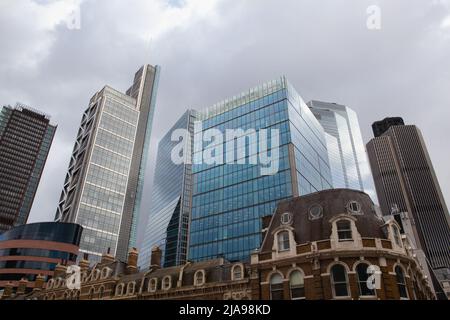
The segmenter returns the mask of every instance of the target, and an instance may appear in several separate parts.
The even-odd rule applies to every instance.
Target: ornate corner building
[[[257,300],[282,299],[287,300],[370,299],[395,300],[406,299],[415,300],[436,299],[430,282],[426,265],[421,262],[420,255],[408,233],[408,225],[399,223],[392,217],[381,217],[369,196],[363,192],[345,189],[335,189],[286,200],[280,203],[274,215],[263,220],[263,241],[260,249],[252,254],[249,262],[229,262],[223,259],[216,259],[161,269],[161,249],[152,248],[150,268],[139,272],[137,265],[138,253],[135,249],[129,252],[127,262],[119,262],[112,255],[104,254],[100,262],[90,268],[87,260],[80,261],[81,275],[81,290],[68,290],[66,284],[66,266],[57,266],[54,278],[45,283],[36,281],[34,290],[27,294],[13,293],[11,287],[6,287],[2,298],[49,300],[78,299],[82,300],[185,299],[219,300],[230,299],[238,300],[247,299]]]

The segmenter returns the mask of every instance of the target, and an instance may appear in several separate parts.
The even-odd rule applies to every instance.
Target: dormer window
[[[347,205],[347,209],[350,214],[362,214],[361,209],[361,204],[359,202],[355,201],[350,201]]]
[[[196,286],[200,286],[204,285],[206,281],[205,276],[205,271],[203,270],[198,270],[194,275],[194,285]]]
[[[232,269],[232,280],[242,280],[243,278],[243,269],[242,265],[238,264],[236,265],[234,265]]]
[[[277,234],[278,247],[278,251],[289,251],[290,249],[290,245],[289,232],[287,231],[282,231]]]
[[[288,212],[286,212],[281,215],[281,224],[284,225],[288,225],[292,223],[292,214]]]
[[[168,290],[170,289],[172,284],[171,281],[171,277],[169,276],[165,276],[162,281],[162,289],[164,290]]]
[[[352,241],[353,239],[352,234],[351,223],[349,220],[345,219],[337,221],[336,226],[337,224],[338,240],[341,241]]]
[[[152,278],[150,281],[149,287],[148,290],[150,292],[155,292],[157,290],[158,280],[157,278]]]

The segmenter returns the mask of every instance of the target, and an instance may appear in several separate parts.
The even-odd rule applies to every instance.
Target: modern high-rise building
[[[375,137],[379,137],[380,136],[385,132],[392,126],[399,125],[405,125],[404,120],[400,117],[388,117],[384,119],[379,121],[374,122],[372,125],[373,132]]]
[[[55,125],[50,124],[50,117],[27,106],[18,104],[15,108],[8,106],[3,107],[0,113],[0,234],[12,228],[26,223],[30,212],[56,129]]]
[[[149,267],[152,248],[157,245],[162,251],[162,266],[167,267],[183,264],[186,260],[189,222],[192,196],[192,165],[188,163],[174,163],[172,156],[172,151],[177,152],[176,146],[182,141],[184,148],[179,150],[186,159],[192,154],[193,145],[188,144],[189,139],[185,136],[177,135],[176,130],[182,130],[192,138],[194,127],[194,111],[187,111],[175,124],[169,132],[163,137],[159,143],[151,200],[148,222],[138,262],[140,266]],[[190,148],[191,152],[184,152]]]
[[[418,244],[425,253],[433,269],[450,268],[450,216],[422,135],[419,129],[413,125],[396,125],[399,121],[394,121],[384,129],[382,134],[370,141],[367,145],[368,153],[377,192],[383,214],[388,214],[392,211],[409,212],[412,218]],[[378,133],[374,124],[374,134]]]
[[[190,262],[222,257],[231,260],[248,260],[252,251],[259,247],[261,242],[261,217],[272,215],[280,200],[332,188],[332,183],[324,130],[300,96],[284,77],[247,91],[200,112],[190,111],[190,121],[194,121],[194,130],[192,164],[192,191],[190,184],[180,183],[187,177],[183,168],[176,169],[169,161],[170,150],[165,150],[166,142],[160,144],[154,190],[154,196],[161,200],[155,212],[150,213],[147,231],[147,239],[144,244],[145,252],[155,245],[170,244],[168,227],[179,225],[178,218],[171,222],[182,195],[186,195],[185,202],[192,200],[188,228],[189,232],[187,257]],[[182,128],[186,128],[186,113],[180,121]],[[172,180],[169,173],[174,171],[176,177]],[[159,194],[171,195],[164,200]],[[149,266],[147,260],[141,266]],[[170,256],[170,251],[166,249],[166,255]],[[171,132],[178,128],[175,124]],[[171,138],[169,133],[164,140]]]
[[[344,105],[313,100],[307,103],[309,107],[324,129],[327,134],[326,138],[332,175],[333,184],[333,188],[347,188],[364,191],[371,196],[373,201],[377,202],[374,184],[361,132],[357,115],[352,109]]]
[[[159,66],[144,65],[135,75],[134,82],[130,89],[124,94],[106,86],[92,97],[88,107],[83,115],[73,151],[55,219],[56,221],[77,223],[83,226],[84,230],[80,243],[80,251],[89,254],[91,261],[96,261],[108,250],[122,260],[126,259],[129,248],[135,246],[137,226],[149,144],[156,98],[159,70]]]

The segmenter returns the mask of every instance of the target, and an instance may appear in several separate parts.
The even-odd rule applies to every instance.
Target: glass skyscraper
[[[332,181],[327,151],[325,132],[303,100],[284,77],[277,80],[269,82],[226,100],[200,112],[194,112],[194,152],[192,158],[192,201],[190,212],[188,247],[188,260],[195,261],[223,257],[229,260],[247,260],[254,249],[259,248],[261,240],[261,217],[271,215],[279,200],[331,188]],[[265,151],[273,157],[279,155],[271,160],[277,163],[276,170],[269,175],[262,172],[268,166],[260,162],[255,163],[251,160],[257,158]],[[235,162],[199,163],[198,159],[211,152],[218,158],[228,159],[231,154]],[[224,140],[207,141],[211,131],[224,134]],[[233,129],[242,129],[241,135],[227,137],[226,132]],[[176,201],[170,196],[163,208],[176,207]],[[147,243],[146,250],[165,241],[160,239]],[[150,237],[157,232],[156,228],[146,230]],[[262,148],[261,138],[267,138],[267,148]],[[260,139],[257,143],[252,138],[252,129]],[[149,219],[148,226],[155,225],[157,220]],[[279,144],[277,147],[273,132],[277,133]],[[170,218],[166,216],[161,233]],[[268,129],[264,136],[262,129]],[[154,192],[159,192],[158,185]],[[173,194],[180,194],[179,189]],[[239,142],[230,144],[231,140]]]
[[[327,135],[327,146],[332,174],[333,188],[347,188],[364,191],[371,196],[374,202],[378,202],[376,195],[372,176],[356,113],[349,107],[342,105],[313,100],[307,103],[309,107],[324,129]]]
[[[8,230],[13,227],[22,225],[27,222],[39,183],[56,130],[56,126],[51,124],[48,116],[25,105],[17,104],[15,108],[8,106],[3,107],[0,113],[0,233]]]
[[[159,67],[145,65],[135,75],[133,86],[124,95],[107,85],[92,97],[88,107],[84,113],[74,148],[55,220],[63,222],[74,222],[82,225],[84,229],[80,244],[80,251],[89,254],[91,261],[96,261],[109,249],[111,254],[116,255],[118,259],[125,260],[130,247],[135,246],[136,232],[140,202],[142,194],[143,180],[155,104]]]
[[[151,199],[152,199],[148,222],[138,263],[141,266],[149,266],[152,247],[157,246],[162,250],[162,266],[167,267],[182,264],[186,261],[188,230],[192,192],[192,184],[191,165],[187,163],[181,164],[174,163],[171,156],[172,152],[178,143],[178,135],[173,142],[172,137],[176,129],[185,129],[191,138],[193,134],[194,116],[194,111],[187,111],[176,123],[168,133],[159,141],[155,174]],[[185,150],[192,149],[192,145],[189,146],[187,137],[183,137]],[[187,151],[183,156],[188,157],[193,153]]]

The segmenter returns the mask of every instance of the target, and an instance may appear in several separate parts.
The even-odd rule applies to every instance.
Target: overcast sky
[[[124,92],[131,83],[135,72],[143,63],[158,64],[162,67],[142,212],[148,211],[157,142],[187,108],[203,108],[255,85],[285,75],[306,101],[316,99],[348,105],[358,113],[365,143],[372,137],[371,123],[387,116],[402,116],[408,124],[415,124],[422,130],[446,200],[450,202],[449,130],[450,108],[450,1],[444,0],[272,0],[97,0],[0,0],[0,104],[7,105],[19,101],[49,114],[58,127],[30,217],[29,222],[53,220],[80,120],[91,96],[106,84]],[[367,7],[377,5],[381,11],[381,30],[367,29]],[[78,7],[81,19],[71,20]]]

